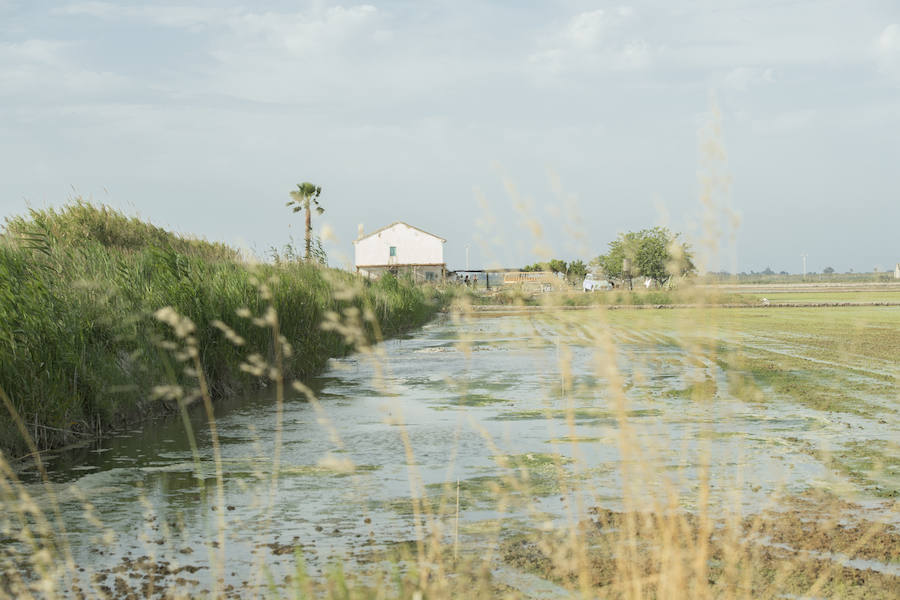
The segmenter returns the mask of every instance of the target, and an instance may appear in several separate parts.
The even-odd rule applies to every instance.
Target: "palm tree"
[[[311,221],[311,208],[314,205],[318,215],[324,214],[324,210],[319,204],[318,199],[321,193],[321,187],[308,182],[297,184],[297,189],[290,192],[291,200],[285,205],[291,207],[294,213],[305,210],[306,225],[305,230],[305,260],[309,261],[311,254],[311,234],[312,230]]]

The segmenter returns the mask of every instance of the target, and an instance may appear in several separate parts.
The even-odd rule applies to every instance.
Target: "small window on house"
[[[397,255],[397,250],[396,246],[390,246],[389,253],[390,251],[390,257],[396,257]]]
[[[435,280],[435,273],[431,271],[427,271],[426,274],[426,281],[431,281]]]

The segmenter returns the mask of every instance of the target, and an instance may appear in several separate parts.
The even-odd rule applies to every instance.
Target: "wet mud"
[[[602,597],[626,597],[636,577],[643,582],[646,597],[653,597],[665,587],[694,586],[716,594],[738,590],[752,597],[768,597],[776,588],[781,596],[892,599],[900,597],[900,527],[876,518],[885,512],[841,500],[825,492],[811,492],[784,498],[778,508],[736,520],[702,519],[689,513],[630,513],[594,507],[591,518],[578,523],[575,543],[571,532],[531,533],[514,536],[501,543],[502,560],[506,564],[573,589],[586,585],[599,590]],[[706,556],[701,573],[704,581],[698,581],[697,556]],[[879,509],[895,509],[882,504]]]

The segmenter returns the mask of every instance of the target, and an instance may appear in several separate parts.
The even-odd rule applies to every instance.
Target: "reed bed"
[[[441,305],[434,291],[391,276],[370,284],[344,272],[294,261],[255,265],[240,259],[238,251],[221,244],[176,235],[106,207],[77,201],[59,210],[31,210],[27,216],[10,219],[0,240],[0,382],[35,446],[44,449],[99,435],[108,430],[174,409],[164,393],[155,398],[149,391],[183,383],[183,374],[162,342],[165,330],[152,314],[166,306],[195,323],[195,336],[213,398],[230,395],[260,386],[257,378],[239,369],[249,350],[269,360],[276,347],[268,333],[239,318],[233,325],[231,340],[224,339],[218,326],[239,310],[257,313],[265,305],[277,312],[280,334],[291,340],[294,353],[284,364],[285,374],[302,379],[320,371],[329,357],[343,355],[353,348],[339,333],[319,327],[326,313],[355,309],[373,314],[362,336],[380,336],[391,336],[423,324]],[[0,449],[13,459],[28,450],[20,428],[12,419],[0,419]],[[271,300],[264,297],[260,287],[272,290]],[[354,289],[350,296],[335,291]]]

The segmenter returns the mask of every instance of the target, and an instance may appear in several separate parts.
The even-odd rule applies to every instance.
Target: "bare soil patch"
[[[637,581],[645,598],[661,596],[675,588],[692,589],[699,595],[741,592],[755,598],[797,596],[856,598],[900,598],[900,528],[882,518],[886,514],[896,515],[896,506],[885,503],[874,510],[821,493],[812,492],[779,500],[775,509],[742,519],[704,519],[690,514],[626,513],[598,507],[592,510],[593,517],[578,524],[578,535],[573,537],[569,532],[545,532],[515,536],[500,545],[504,563],[571,588],[593,587],[604,597],[624,597],[633,592]]]

